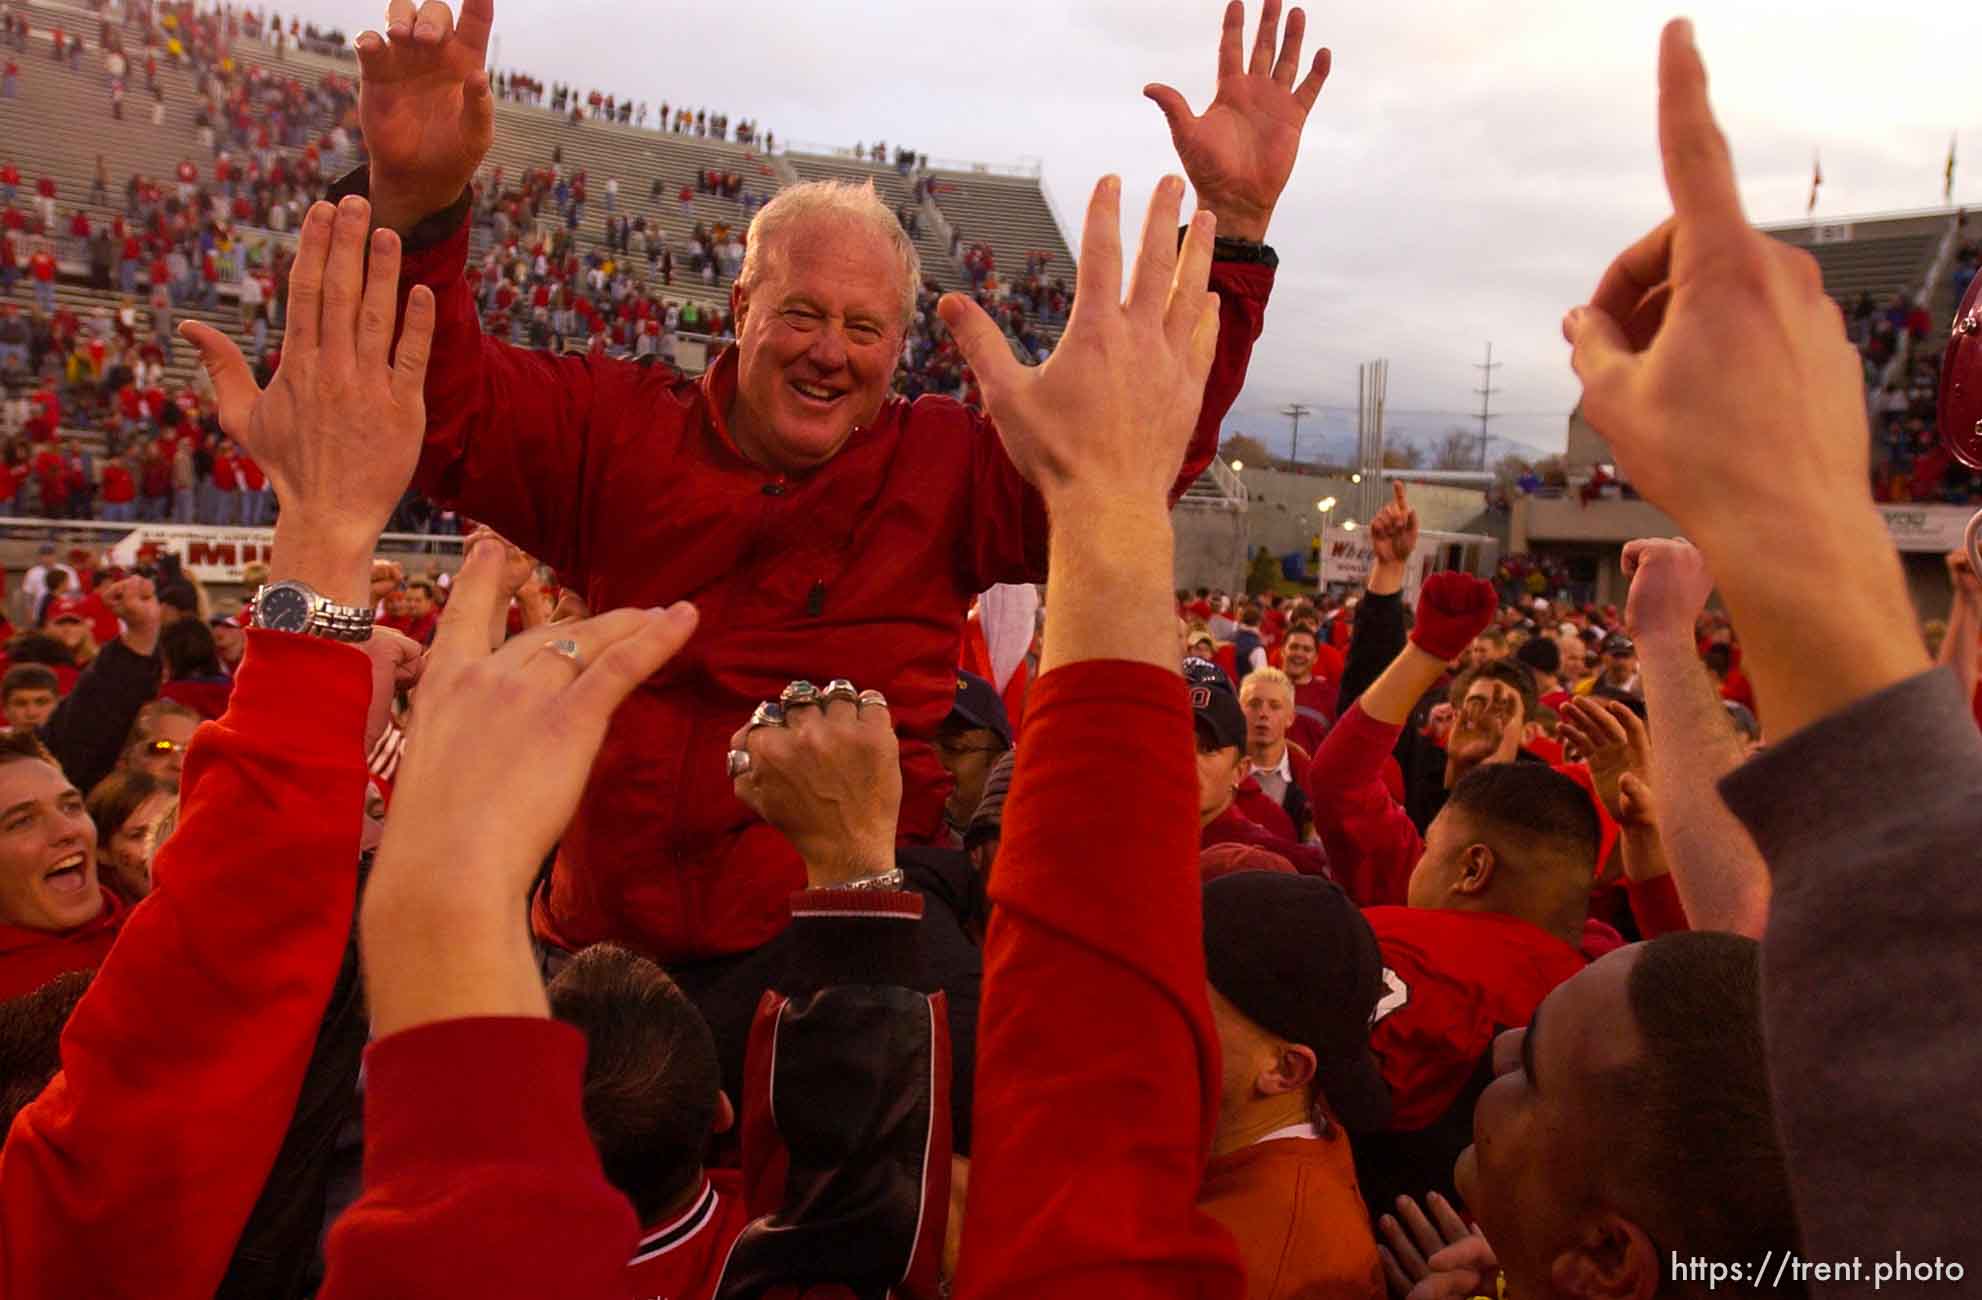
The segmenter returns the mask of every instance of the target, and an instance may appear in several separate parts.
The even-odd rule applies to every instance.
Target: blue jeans
[[[136,503],[134,501],[121,503],[104,503],[101,507],[101,517],[108,522],[134,522],[136,518]]]
[[[34,290],[35,300],[38,312],[44,316],[52,316],[54,309],[54,292],[53,283],[36,280],[34,284]]]
[[[177,488],[174,492],[172,520],[184,524],[194,523],[194,493],[192,488]]]

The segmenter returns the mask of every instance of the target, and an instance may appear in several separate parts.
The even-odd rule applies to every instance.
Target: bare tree
[[[1468,470],[1481,468],[1479,461],[1479,445],[1477,436],[1463,429],[1453,429],[1447,433],[1434,450],[1432,468],[1440,470]]]
[[[1416,469],[1422,467],[1424,459],[1423,450],[1414,444],[1404,443],[1385,445],[1382,456],[1382,464],[1384,468],[1395,469]]]
[[[1264,445],[1250,435],[1238,434],[1225,441],[1221,449],[1221,457],[1228,462],[1237,460],[1249,466],[1268,467],[1274,462]]]

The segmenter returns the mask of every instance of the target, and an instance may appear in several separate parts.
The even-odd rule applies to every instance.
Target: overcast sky
[[[1388,358],[1390,429],[1427,443],[1472,420],[1485,342],[1494,342],[1497,435],[1558,450],[1577,390],[1557,328],[1564,309],[1586,297],[1611,255],[1668,213],[1654,135],[1657,30],[1678,9],[1631,0],[1408,1],[1309,8],[1309,38],[1334,50],[1334,71],[1309,122],[1301,157],[1268,236],[1282,259],[1276,290],[1245,389],[1226,425],[1284,448],[1289,425],[1276,411],[1291,400],[1321,408],[1302,424],[1302,445],[1352,450],[1358,362]],[[1009,162],[1036,158],[1071,236],[1097,177],[1120,171],[1132,227],[1157,176],[1177,167],[1161,113],[1139,93],[1146,81],[1170,81],[1201,111],[1213,89],[1221,0],[827,0],[718,5],[589,0],[496,0],[500,63],[589,87],[752,115],[786,141],[905,143],[934,157]],[[1819,218],[1938,206],[1950,135],[1961,134],[1955,200],[1982,206],[1982,8],[1952,0],[1888,8],[1830,0],[1703,0],[1691,9],[1713,82],[1714,102],[1733,143],[1749,217],[1761,223],[1802,219],[1815,150],[1823,156]],[[293,0],[277,7],[355,30],[380,23],[383,8],[366,0]]]

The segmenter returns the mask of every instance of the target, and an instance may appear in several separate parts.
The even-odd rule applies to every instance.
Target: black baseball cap
[[[1602,645],[1602,653],[1607,656],[1626,656],[1635,654],[1635,645],[1628,635],[1620,632],[1614,632],[1605,639]]]
[[[1368,922],[1340,887],[1322,877],[1243,869],[1208,881],[1203,887],[1203,929],[1208,981],[1242,1014],[1269,1033],[1311,1049],[1316,1054],[1318,1087],[1338,1120],[1352,1133],[1378,1132],[1388,1127],[1392,1100],[1370,1045],[1372,1022],[1384,989],[1382,956]]]
[[[1008,749],[1013,743],[1008,715],[1001,697],[988,680],[960,669],[956,672],[956,691],[950,716],[971,728],[991,730]]]
[[[1184,670],[1200,743],[1208,742],[1214,748],[1244,747],[1246,738],[1246,723],[1243,711],[1224,674],[1217,666],[1201,659],[1185,661]]]

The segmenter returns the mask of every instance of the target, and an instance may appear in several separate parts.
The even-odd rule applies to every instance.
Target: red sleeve
[[[429,420],[415,487],[492,528],[561,572],[584,573],[583,536],[587,500],[597,500],[606,477],[597,429],[602,387],[632,365],[624,361],[517,348],[484,336],[464,274],[469,225],[465,220],[437,246],[406,255],[401,271],[401,303],[414,284],[425,284],[435,293],[437,317],[424,393]]]
[[[346,944],[354,907],[365,772],[361,741],[370,693],[369,663],[349,646],[257,629],[225,719],[200,727],[185,763],[181,823],[155,860],[155,891],[133,914],[62,1036],[63,1073],[19,1116],[0,1155],[0,1293],[22,1296],[211,1296],[286,1132]],[[78,1243],[113,1241],[119,1249],[78,1248]]]
[[[1410,876],[1423,852],[1423,841],[1411,819],[1383,780],[1384,767],[1402,727],[1369,719],[1357,703],[1344,713],[1323,741],[1309,768],[1307,790],[1316,827],[1334,876],[1353,900],[1363,907],[1405,903]]]
[[[990,422],[974,416],[972,498],[980,515],[968,533],[973,548],[965,561],[965,586],[977,592],[998,583],[1044,581],[1048,534],[1045,507],[1035,491],[1017,472]],[[1220,299],[1220,332],[1195,431],[1169,498],[1173,505],[1208,466],[1216,451],[1222,420],[1243,387],[1253,345],[1259,335],[1275,271],[1257,263],[1214,262],[1209,283]]]
[[[1630,906],[1643,939],[1650,940],[1665,934],[1690,930],[1690,923],[1676,888],[1676,883],[1669,872],[1642,882],[1627,879],[1626,888]]]
[[[574,1028],[549,1019],[486,1017],[433,1022],[386,1037],[367,1051],[365,1192],[328,1235],[324,1300],[410,1296],[474,1296],[481,1300],[540,1300],[545,1296],[622,1300],[628,1293],[627,1267],[640,1233],[632,1206],[605,1178],[582,1117],[585,1038]]]
[[[1218,1112],[1220,1054],[1209,1016],[1203,958],[1191,712],[1178,674],[1141,664],[1092,660],[1055,669],[1033,684],[991,897],[995,905],[987,942],[976,1081],[974,1163],[957,1295],[1031,1300],[1168,1297],[1217,1300],[1244,1295],[1245,1281],[1230,1235],[1194,1205]],[[1146,812],[1131,820],[1087,792],[1116,781],[1125,763],[1137,772]]]

